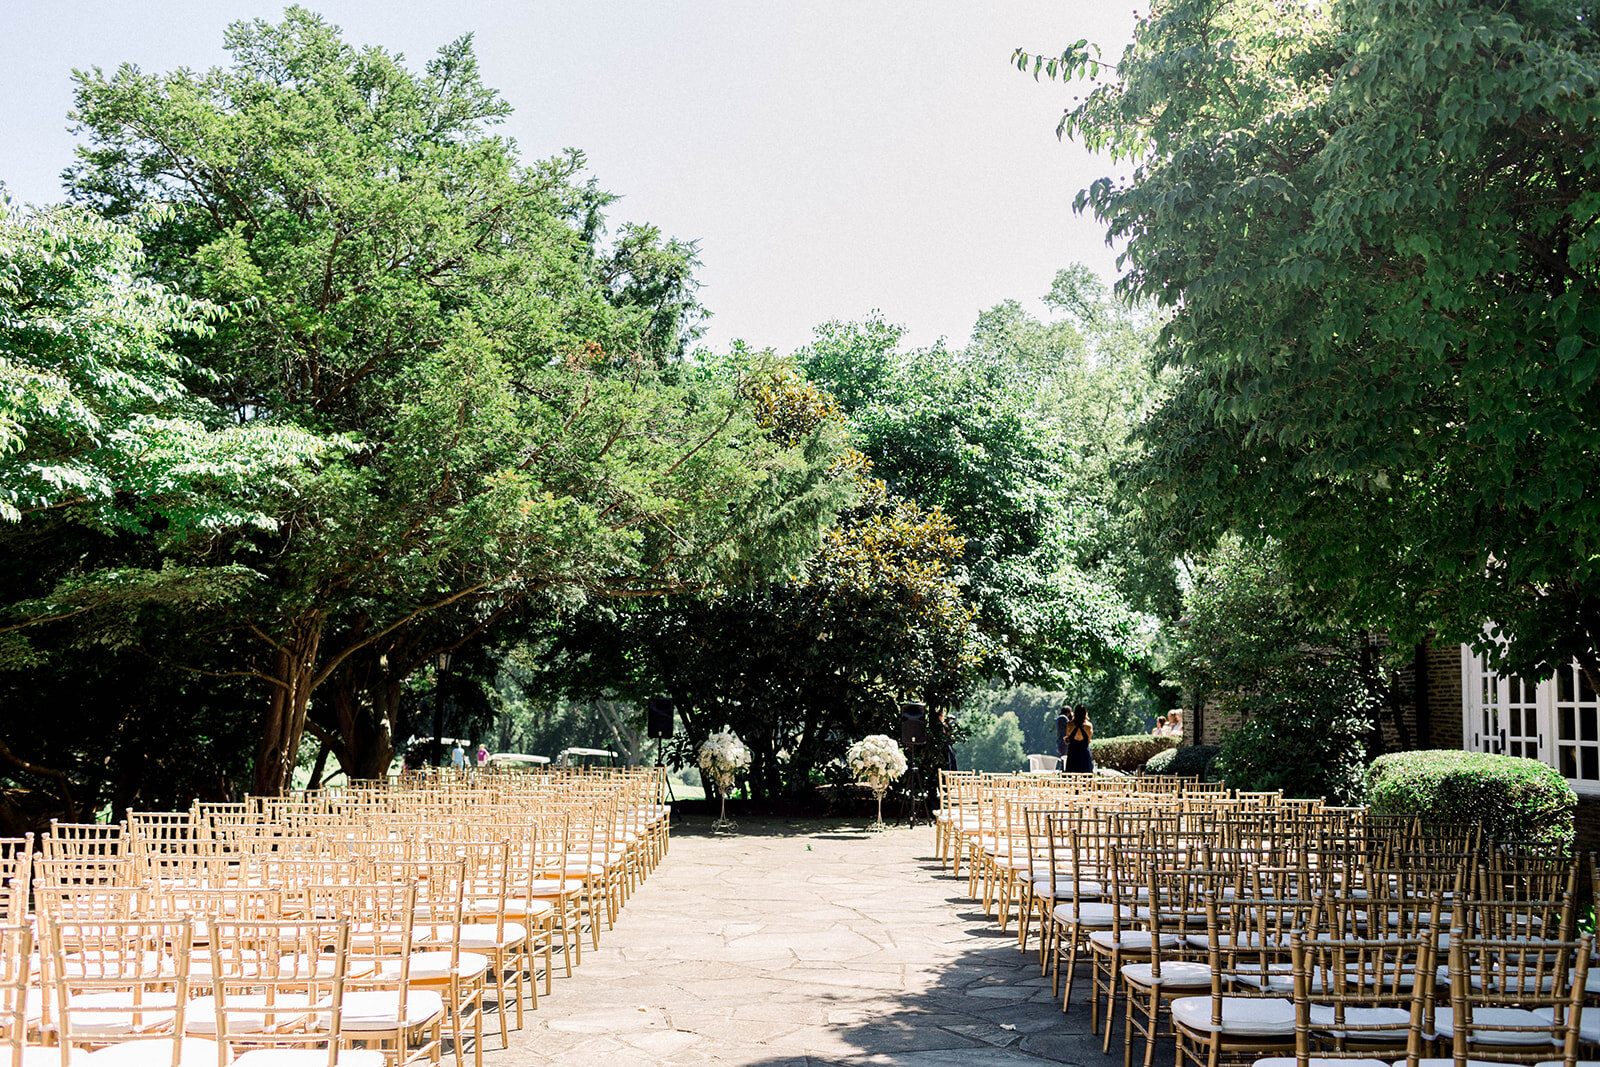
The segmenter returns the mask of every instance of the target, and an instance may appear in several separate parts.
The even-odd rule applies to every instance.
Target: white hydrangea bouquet
[[[846,753],[847,766],[854,777],[871,788],[877,801],[877,819],[869,829],[882,830],[886,828],[882,818],[882,800],[890,785],[906,772],[908,765],[906,757],[898,742],[883,733],[868,736],[851,745]]]
[[[719,819],[713,825],[713,829],[732,829],[737,825],[726,817],[726,798],[734,783],[736,775],[749,767],[751,760],[750,750],[732,730],[724,730],[710,736],[698,749],[697,762],[703,775],[715,783],[721,800]]]

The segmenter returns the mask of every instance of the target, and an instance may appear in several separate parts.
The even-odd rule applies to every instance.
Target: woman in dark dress
[[[1059,753],[1063,758],[1063,770],[1068,773],[1094,773],[1094,763],[1089,747],[1093,734],[1093,725],[1088,720],[1086,705],[1081,704],[1076,707],[1071,721],[1061,735],[1058,745]],[[1062,718],[1066,716],[1067,706],[1062,708]]]

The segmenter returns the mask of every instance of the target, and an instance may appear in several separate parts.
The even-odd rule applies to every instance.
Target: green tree
[[[1161,355],[1178,373],[1173,394],[1146,427],[1142,485],[1174,550],[1208,546],[1223,529],[1278,539],[1297,587],[1329,597],[1342,617],[1412,643],[1429,630],[1482,647],[1501,670],[1537,677],[1575,656],[1599,686],[1600,610],[1595,568],[1600,556],[1600,310],[1597,37],[1590,7],[1561,0],[1506,5],[1475,0],[1350,0],[1286,6],[1261,0],[1173,0],[1144,17],[1118,67],[1065,115],[1060,129],[1129,169],[1126,178],[1098,180],[1078,196],[1126,246],[1123,290],[1167,308]],[[1018,64],[1068,78],[1105,71],[1082,42],[1050,61],[1018,53]]]
[[[1326,616],[1323,604],[1295,594],[1274,545],[1248,544],[1230,536],[1222,541],[1212,555],[1193,568],[1193,583],[1185,598],[1186,613],[1174,643],[1171,669],[1196,705],[1209,706],[1241,723],[1223,738],[1220,764],[1225,781],[1236,789],[1283,790],[1291,796],[1331,798],[1342,804],[1361,800],[1369,756],[1382,750],[1375,717],[1386,707],[1396,706],[1394,682],[1377,655],[1371,634],[1346,631]]]
[[[0,520],[0,699],[11,711],[0,734],[0,767],[24,784],[45,785],[60,803],[50,813],[78,819],[107,800],[180,802],[183,792],[217,796],[222,779],[236,775],[237,717],[228,711],[233,694],[184,699],[185,680],[128,654],[132,636],[145,628],[159,647],[192,649],[194,643],[172,621],[237,599],[251,578],[249,570],[230,563],[198,564],[184,557],[197,545],[274,526],[258,499],[262,487],[289,485],[320,459],[341,453],[340,443],[266,418],[242,427],[217,405],[185,388],[183,378],[194,368],[172,344],[173,337],[204,337],[214,330],[220,311],[140,276],[145,252],[132,230],[73,207],[23,208],[0,202]],[[93,635],[92,643],[68,649],[73,626]]]
[[[131,67],[78,74],[75,120],[88,141],[69,176],[72,195],[114,217],[139,221],[154,278],[230,311],[210,335],[184,348],[197,367],[190,388],[226,409],[242,427],[266,420],[351,440],[354,450],[284,485],[260,487],[271,530],[202,548],[258,575],[241,605],[215,623],[222,670],[255,679],[266,694],[256,750],[255,791],[283,789],[306,730],[316,734],[353,776],[381,773],[390,761],[405,680],[441,651],[466,646],[540,596],[629,597],[696,588],[733,572],[782,565],[815,539],[827,502],[784,495],[807,475],[806,446],[782,447],[757,431],[736,382],[696,379],[677,358],[694,331],[693,249],[645,227],[625,227],[607,242],[603,212],[610,198],[584,177],[579,153],[527,165],[492,128],[510,109],[480,78],[468,38],[447,45],[417,74],[381,48],[355,49],[318,16],[290,7],[282,23],[239,22],[226,35],[229,66],[149,76]],[[165,220],[138,214],[150,202],[173,206]]]
[[[825,533],[817,551],[785,577],[619,609],[604,604],[562,623],[536,657],[546,666],[546,686],[579,698],[618,695],[641,705],[650,695],[670,694],[686,729],[676,755],[684,763],[707,736],[727,725],[752,748],[751,789],[759,799],[801,794],[815,786],[851,741],[873,732],[898,733],[898,704],[913,698],[942,709],[957,706],[974,670],[972,611],[954,575],[963,545],[945,514],[892,494],[859,454],[845,454],[832,469],[834,485],[854,498]],[[814,437],[822,427],[840,428],[840,413],[830,397],[793,373],[773,378],[751,398],[764,429],[779,441]]]
[[[1023,747],[1023,732],[1015,712],[1007,711],[997,715],[980,712],[969,715],[964,723],[972,732],[968,738],[955,746],[957,763],[962,769],[1003,773],[1012,773],[1026,768],[1027,760]]]
[[[1087,268],[1061,270],[1045,302],[1061,317],[1042,323],[1011,301],[982,313],[965,349],[901,349],[902,331],[878,318],[855,324],[827,323],[797,356],[809,375],[839,397],[862,450],[894,491],[945,511],[966,541],[961,563],[986,644],[985,672],[998,679],[1058,683],[1071,674],[1109,667],[1134,667],[1148,675],[1154,617],[1176,610],[1177,594],[1170,566],[1149,563],[1134,540],[1130,502],[1117,494],[1116,471],[1132,457],[1127,435],[1160,391],[1146,364],[1154,323],[1115,301]]]

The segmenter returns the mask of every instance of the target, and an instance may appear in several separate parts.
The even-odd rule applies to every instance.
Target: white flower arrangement
[[[700,747],[697,754],[697,761],[701,771],[715,782],[720,793],[725,797],[732,787],[737,773],[749,767],[751,760],[750,751],[738,736],[728,729],[709,737]]]
[[[908,769],[907,759],[898,742],[883,733],[868,736],[851,745],[846,754],[847,765],[855,778],[869,785],[875,793],[881,794]]]

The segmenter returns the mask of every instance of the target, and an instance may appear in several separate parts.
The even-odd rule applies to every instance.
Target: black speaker
[[[674,705],[671,697],[651,697],[647,705],[647,738],[652,739],[662,739],[671,738],[674,734]]]
[[[906,746],[924,743],[928,740],[925,705],[913,702],[902,703],[900,708],[901,726],[901,743]]]

